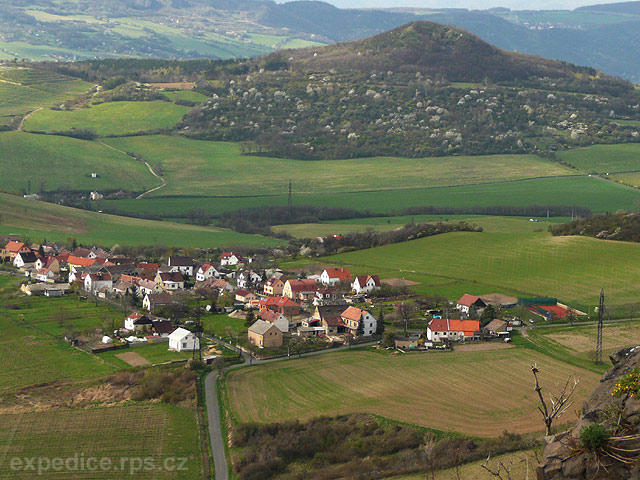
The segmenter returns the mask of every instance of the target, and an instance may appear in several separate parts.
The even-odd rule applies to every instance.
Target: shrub
[[[581,447],[590,452],[594,452],[606,446],[610,437],[610,432],[601,425],[599,424],[595,424],[584,427],[580,432]]]
[[[624,395],[635,396],[640,393],[640,369],[636,368],[629,373],[619,378],[613,390],[612,395],[615,396],[620,396]]]

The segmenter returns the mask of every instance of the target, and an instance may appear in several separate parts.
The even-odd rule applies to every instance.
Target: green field
[[[163,95],[173,102],[177,100],[183,100],[200,103],[208,99],[208,97],[200,93],[192,91],[186,90],[182,90],[180,91],[169,91],[163,92]]]
[[[612,173],[621,172],[640,171],[640,143],[630,144],[596,145],[590,147],[582,148],[560,152],[557,154],[560,159],[588,173]]]
[[[600,179],[584,177],[547,178],[483,185],[476,185],[368,192],[320,194],[299,194],[293,185],[293,204],[298,205],[308,205],[351,208],[363,211],[369,210],[376,213],[391,213],[414,206],[434,206],[460,208],[482,207],[486,206],[573,205],[589,208],[596,213],[614,212],[620,209],[631,210],[640,210],[640,191]],[[283,194],[270,196],[218,197],[170,197],[146,198],[139,200],[112,200],[100,202],[101,208],[114,208],[122,211],[153,214],[165,217],[171,217],[183,214],[196,206],[213,215],[248,207],[277,205],[287,206],[287,195]],[[166,190],[162,189],[156,193],[160,195]],[[216,194],[224,195],[223,191]],[[259,194],[259,189],[253,193]]]
[[[293,418],[306,419],[317,416],[359,412],[379,414],[392,419],[446,431],[456,431],[479,436],[496,436],[506,429],[512,432],[533,432],[541,430],[542,426],[536,407],[537,401],[533,392],[530,364],[538,363],[545,385],[555,385],[574,372],[581,379],[576,401],[578,405],[598,383],[599,375],[590,371],[574,368],[533,351],[514,347],[501,349],[498,343],[498,349],[392,356],[372,351],[353,350],[245,368],[232,372],[227,376],[225,389],[233,419],[239,422],[269,422]],[[500,401],[496,401],[496,392],[500,392]]]
[[[18,193],[27,192],[29,181],[31,186],[30,192],[34,193],[41,190],[52,191],[57,189],[94,190],[100,191],[121,189],[141,192],[159,185],[160,181],[152,175],[144,164],[126,155],[95,142],[54,135],[38,135],[14,131],[0,133],[0,162],[9,174],[0,176],[0,189]],[[97,173],[99,178],[92,178],[90,173]]]
[[[585,237],[553,237],[546,232],[518,233],[477,233],[455,232],[408,242],[342,254],[322,259],[320,263],[333,263],[352,266],[355,273],[378,273],[387,276],[405,278],[423,283],[415,289],[424,293],[441,293],[452,298],[466,293],[485,294],[500,291],[516,293],[522,296],[550,296],[585,308],[596,302],[601,288],[606,290],[608,303],[619,304],[636,301],[640,281],[640,244],[606,241]],[[441,278],[442,284],[450,286],[443,292],[440,285],[433,283],[433,276]]]
[[[295,224],[274,226],[273,230],[277,232],[285,232],[297,238],[311,238],[319,236],[338,235],[370,229],[376,231],[386,231],[401,227],[411,222],[416,223],[433,223],[440,222],[447,223],[464,221],[470,224],[482,227],[485,232],[502,233],[518,233],[547,231],[549,226],[556,223],[567,222],[571,218],[561,217],[552,217],[549,222],[543,218],[537,218],[538,222],[531,222],[529,217],[503,217],[463,215],[405,215],[393,217],[376,217],[340,220],[321,223]]]
[[[24,126],[25,131],[40,132],[63,132],[75,129],[86,129],[95,131],[99,136],[127,135],[145,131],[160,129],[171,129],[190,108],[161,101],[142,102],[120,101],[103,103],[79,110],[69,111],[42,110],[35,113],[25,121]]]
[[[347,160],[315,161],[302,161],[278,158],[242,156],[239,144],[193,140],[181,137],[159,136],[141,136],[106,140],[108,144],[122,150],[139,154],[154,166],[161,165],[169,185],[157,195],[200,195],[215,196],[284,195],[291,179],[295,194],[315,194],[355,192],[418,188],[452,185],[462,185],[574,174],[571,170],[531,155],[502,155],[467,157],[448,157],[419,159],[397,158],[366,158]]]
[[[274,246],[283,242],[272,238],[237,233],[223,229],[122,217],[69,208],[53,204],[24,199],[20,197],[0,193],[0,235],[13,233],[25,235],[34,240],[46,238],[51,241],[65,241],[71,237],[76,238],[79,243],[112,246],[116,244],[125,245],[160,245],[182,247],[206,247],[213,248],[227,246]]]
[[[79,80],[66,77],[45,70],[20,68],[4,66],[0,66],[0,125],[7,124],[15,115],[23,115],[37,108],[53,106],[75,97],[89,90],[90,84]]]
[[[118,407],[60,410],[0,415],[0,445],[4,446],[0,460],[0,479],[31,479],[35,478],[93,480],[121,478],[126,477],[157,480],[172,479],[194,480],[203,478],[199,452],[198,429],[193,413],[182,408],[169,405],[145,403]],[[105,458],[110,460],[110,468],[89,468],[89,463],[78,463],[75,471],[72,463],[55,472],[51,464],[47,470],[45,460],[37,460],[34,465],[37,471],[17,467],[19,463],[11,463],[12,459],[38,458],[51,460],[55,458],[72,459],[77,455],[77,459]],[[143,468],[142,459],[149,459],[155,468]],[[164,463],[169,456],[180,460],[175,463]]]

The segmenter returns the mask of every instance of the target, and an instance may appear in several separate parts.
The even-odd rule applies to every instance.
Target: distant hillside
[[[625,14],[640,15],[640,2],[636,1],[632,2],[624,2],[605,4],[599,4],[581,7],[577,8],[576,11],[586,11],[609,12]]]
[[[495,81],[513,81],[534,76],[559,78],[572,76],[578,73],[594,75],[595,69],[579,68],[559,62],[501,50],[462,29],[425,21],[409,24],[367,39],[324,47],[287,52],[288,60],[293,66],[300,66],[312,71],[324,71],[332,69],[357,70],[365,72],[390,71],[409,73],[419,72],[431,76],[441,76],[453,81],[480,82],[486,80]]]

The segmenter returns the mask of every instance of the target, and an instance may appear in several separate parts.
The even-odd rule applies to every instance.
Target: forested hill
[[[633,213],[621,212],[613,214],[592,216],[585,219],[580,219],[564,224],[551,226],[551,234],[558,236],[565,235],[581,235],[594,237],[604,239],[624,241],[640,242],[640,213]]]
[[[419,73],[435,77],[443,77],[453,81],[480,82],[487,80],[495,82],[522,80],[534,76],[542,77],[567,78],[578,74],[595,76],[595,69],[581,68],[562,62],[544,59],[540,57],[501,50],[462,29],[427,21],[417,21],[366,39],[317,48],[286,51],[290,65],[312,71],[343,70],[356,70],[364,72],[389,71],[408,73]],[[271,56],[282,55],[278,53]]]
[[[210,97],[187,113],[174,131],[196,139],[246,142],[244,151],[301,159],[322,159],[373,156],[421,157],[463,154],[538,153],[553,156],[556,150],[596,143],[640,142],[640,92],[630,83],[588,68],[503,51],[464,31],[430,22],[415,22],[369,39],[320,48],[281,52],[254,59],[220,62],[201,60],[188,61],[108,60],[43,66],[116,88],[101,95],[106,99],[146,100],[145,93],[123,81],[195,81],[198,91]],[[122,76],[119,82],[113,82],[111,76]]]

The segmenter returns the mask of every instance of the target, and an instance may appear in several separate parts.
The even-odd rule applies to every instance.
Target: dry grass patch
[[[393,419],[447,431],[456,431],[479,436],[496,436],[505,430],[521,433],[539,431],[542,426],[533,391],[530,364],[537,363],[541,370],[544,386],[549,389],[564,382],[573,373],[582,379],[576,396],[576,406],[580,404],[599,382],[598,374],[575,368],[529,350],[510,348],[495,351],[438,353],[392,357],[373,352],[349,351],[243,369],[228,375],[226,385],[231,413],[238,422],[272,422],[290,418],[307,419],[315,416],[360,412],[379,414]]]
[[[115,356],[120,359],[134,367],[138,367],[151,365],[151,363],[136,352],[127,352],[125,353],[116,354]]]

